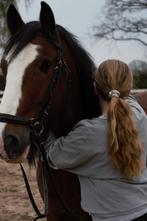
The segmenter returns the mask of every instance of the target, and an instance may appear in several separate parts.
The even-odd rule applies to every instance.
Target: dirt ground
[[[23,180],[22,174],[19,165],[5,163],[4,161],[0,160],[0,221],[32,221],[34,217],[35,214],[30,203],[30,201],[27,194]],[[34,197],[36,200],[38,206],[42,209],[41,211],[43,211],[43,204],[39,193],[36,181],[36,177],[35,170],[30,171],[26,164],[25,168],[30,181],[32,192],[34,193]]]

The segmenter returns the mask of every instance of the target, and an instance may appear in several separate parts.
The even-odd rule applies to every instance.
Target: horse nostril
[[[8,135],[6,135],[4,139],[4,142],[5,150],[7,154],[11,159],[15,158],[20,155],[21,155],[23,151],[21,147],[21,143],[19,138],[17,136],[10,134]]]
[[[4,142],[6,146],[14,146],[18,145],[18,141],[17,137],[16,137],[13,135],[9,135],[5,137]]]

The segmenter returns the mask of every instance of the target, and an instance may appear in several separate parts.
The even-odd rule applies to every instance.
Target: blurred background
[[[110,58],[114,58],[122,60],[128,64],[129,64],[134,73],[135,81],[134,88],[147,88],[147,65],[146,61],[147,53],[147,0],[85,0],[49,0],[45,0],[51,7],[55,15],[56,23],[60,24],[77,36],[77,37],[83,45],[92,56],[96,64],[99,65],[104,60]],[[1,51],[8,38],[8,34],[6,24],[6,12],[10,3],[15,4],[19,11],[24,21],[26,22],[34,20],[38,20],[39,16],[41,0],[0,0],[0,43]]]

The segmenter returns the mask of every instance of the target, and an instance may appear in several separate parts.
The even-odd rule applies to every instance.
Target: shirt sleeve
[[[93,152],[90,148],[92,145],[92,141],[90,128],[81,123],[79,123],[72,129],[73,130],[66,135],[68,136],[63,136],[57,139],[56,140],[52,133],[51,135],[50,135],[45,147],[47,159],[53,166],[55,168],[67,170],[72,170],[72,169],[80,166],[90,160],[90,159],[94,154],[94,150]]]

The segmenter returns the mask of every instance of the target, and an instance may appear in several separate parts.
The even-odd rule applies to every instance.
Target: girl
[[[46,144],[46,156],[52,168],[65,170],[78,175],[81,187],[81,205],[83,209],[91,215],[93,221],[143,221],[147,220],[147,170],[146,166],[147,148],[147,118],[143,110],[133,97],[129,96],[132,88],[133,80],[132,74],[128,66],[123,62],[116,60],[107,60],[100,65],[96,73],[94,85],[96,94],[100,100],[101,105],[102,115],[93,119],[85,119],[76,124],[70,133],[63,137],[56,139],[52,133],[50,135]]]

